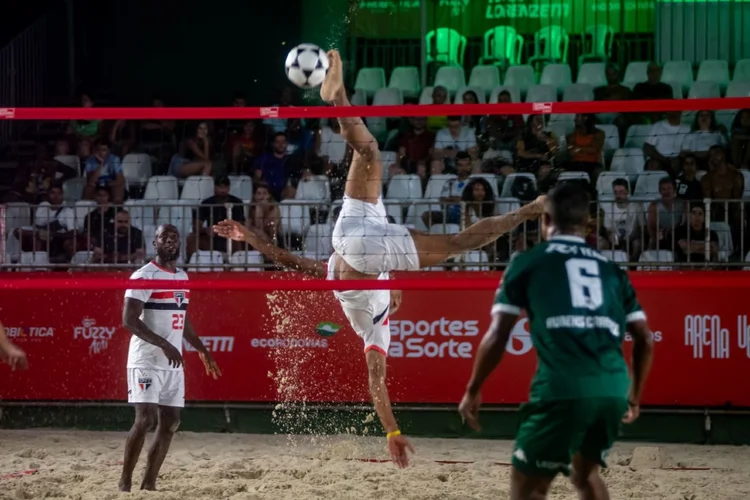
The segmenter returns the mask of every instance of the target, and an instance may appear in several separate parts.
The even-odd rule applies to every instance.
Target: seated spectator
[[[455,159],[458,152],[468,152],[471,157],[475,158],[478,152],[476,136],[474,130],[470,128],[461,126],[461,116],[448,116],[448,126],[440,130],[436,135],[434,147],[436,154],[451,161]]]
[[[88,149],[90,146],[101,134],[102,120],[79,120],[71,120],[67,130],[67,135],[72,136],[73,140],[77,147],[77,154],[82,157],[87,157],[90,153]],[[84,108],[90,108],[94,106],[94,102],[90,95],[86,93],[81,93],[79,97],[80,106]]]
[[[186,178],[195,175],[211,175],[213,166],[212,161],[211,141],[209,137],[209,128],[207,122],[203,121],[197,123],[193,132],[185,139],[181,143],[177,154],[172,157],[169,167],[168,174],[180,178]]]
[[[630,100],[632,97],[632,90],[621,84],[619,69],[615,64],[609,63],[606,67],[605,73],[607,84],[603,86],[594,89],[594,97],[596,101],[615,101]],[[625,113],[621,114],[604,113],[598,115],[599,119],[616,125],[618,129],[620,137],[624,142],[628,126],[636,121],[633,117]]]
[[[443,129],[447,124],[447,116],[434,116],[430,115],[427,120],[427,129],[433,132]],[[439,85],[434,87],[432,94],[432,104],[437,105],[447,104],[448,94],[447,89],[444,87]]]
[[[631,203],[629,199],[629,189],[628,182],[623,179],[615,179],[612,184],[614,197],[614,202],[600,203],[602,213],[603,224],[610,247],[614,250],[622,250],[627,252],[630,260],[637,261],[641,251],[641,229],[644,225],[644,217],[640,203]]]
[[[106,138],[101,138],[96,141],[94,149],[94,154],[86,160],[85,168],[87,180],[86,186],[83,195],[85,199],[93,199],[96,187],[100,186],[104,186],[108,187],[112,195],[113,203],[120,204],[124,201],[125,193],[125,181],[120,158],[110,152],[110,142]]]
[[[281,220],[280,211],[277,203],[272,197],[266,184],[262,182],[255,184],[254,189],[252,203],[246,225],[251,228],[253,227],[260,230],[272,241],[276,241],[281,225]]]
[[[103,238],[106,233],[114,233],[116,218],[118,211],[117,207],[110,204],[110,192],[108,187],[99,185],[96,189],[96,197],[97,207],[85,216],[83,228],[89,247],[94,246],[101,247],[103,244]]]
[[[685,138],[690,132],[690,127],[681,123],[681,113],[677,111],[666,113],[666,119],[655,123],[652,128],[651,135],[646,139],[643,149],[646,156],[660,161],[665,168],[673,172],[677,171],[679,167],[679,156],[682,151],[682,145]]]
[[[744,189],[744,178],[742,174],[726,161],[726,155],[723,146],[712,146],[709,152],[709,169],[707,174],[701,179],[703,195],[704,198],[711,198],[716,201],[711,207],[711,220],[733,224],[739,227],[741,220],[740,203],[735,200],[742,200]],[[727,217],[727,207],[729,211],[729,217]],[[728,199],[728,203],[721,202]]]
[[[54,183],[61,183],[68,179],[77,177],[78,173],[72,168],[54,159],[50,159],[47,155],[45,143],[37,143],[36,148],[36,156],[33,161],[20,165],[16,171],[16,175],[11,189],[4,197],[4,202],[24,202],[32,204],[37,204],[47,199],[47,192]],[[63,140],[62,144],[68,145]]]
[[[482,115],[468,115],[462,117],[461,122],[463,126],[473,129],[476,135],[482,131],[481,125]],[[462,96],[463,104],[472,105],[479,104],[479,100],[477,94],[472,90],[466,90]]]
[[[542,115],[531,115],[527,118],[526,125],[519,138],[516,144],[516,167],[518,171],[536,173],[541,162],[549,162],[559,150],[558,140],[553,133],[545,129]]]
[[[22,251],[48,251],[50,263],[57,263],[69,262],[73,254],[75,230],[75,213],[73,209],[64,205],[63,200],[63,192],[61,184],[55,183],[49,189],[47,195],[48,201],[42,202],[34,213],[34,229],[25,228],[17,229],[15,233],[21,244]]]
[[[287,127],[286,131],[288,154],[296,154],[305,157],[312,152],[317,151],[319,144],[315,144],[319,137],[303,126],[300,118],[291,118],[287,120]]]
[[[243,123],[241,132],[237,133],[232,133],[227,140],[229,156],[231,160],[232,170],[235,174],[247,173],[251,171],[255,161],[262,151],[264,140],[262,136],[262,129],[258,127],[256,121],[252,120],[248,120]]]
[[[698,159],[702,168],[707,165],[709,150],[712,146],[725,146],[727,142],[724,132],[720,130],[720,127],[715,118],[714,111],[702,110],[697,113],[690,132],[685,137],[682,144],[682,154],[689,153],[693,153]]]
[[[411,126],[411,130],[403,134],[401,138],[398,150],[398,154],[399,158],[405,158],[409,161],[417,162],[421,160],[426,160],[431,157],[436,138],[435,134],[426,128],[427,122],[427,117],[413,117],[409,119]]]
[[[240,199],[229,194],[230,190],[230,180],[228,176],[224,175],[216,178],[214,182],[214,195],[201,201],[196,218],[194,232],[188,235],[186,246],[186,258],[188,262],[195,250],[213,250],[223,252],[227,252],[227,240],[215,234],[212,229],[213,224],[228,218],[227,204],[233,205],[231,211],[231,219],[244,223],[245,219],[243,203]]]
[[[114,228],[106,229],[103,235],[103,240],[100,247],[94,247],[92,259],[94,263],[112,263],[116,264],[135,263],[142,264],[145,258],[144,243],[143,235],[140,229],[131,226],[129,213],[123,209],[119,209],[116,215]]]
[[[567,170],[572,171],[579,171],[586,172],[589,176],[591,184],[595,184],[597,178],[602,169],[603,149],[606,138],[604,132],[595,126],[595,118],[593,114],[577,114],[575,117],[575,130],[567,136],[567,149],[569,153],[571,162]]]
[[[706,229],[704,208],[702,204],[695,203],[691,205],[689,223],[680,225],[675,231],[675,239],[677,243],[675,250],[675,262],[688,262],[703,263],[717,260],[719,239],[717,234],[714,230],[709,230],[709,234],[708,259],[706,253]]]
[[[661,171],[673,175],[672,169],[666,167],[658,160],[654,158],[648,158],[645,162],[644,167],[644,171],[648,172],[653,171]]]
[[[685,219],[685,212],[686,202],[676,197],[676,185],[674,180],[670,176],[665,176],[659,183],[659,187],[660,199],[650,203],[649,207],[647,224],[649,239],[649,249],[656,249],[673,250],[673,233],[675,228],[684,223]]]
[[[674,92],[671,85],[661,82],[662,72],[661,66],[655,63],[651,63],[648,67],[647,72],[647,81],[636,84],[633,90],[633,99],[638,100],[666,100],[674,98]],[[644,117],[647,123],[655,123],[661,119],[662,112],[646,113]]]
[[[515,152],[517,143],[524,130],[524,125],[523,116],[519,114],[514,114],[510,115],[491,115],[485,119],[482,149],[486,151],[490,150],[495,151],[506,151]],[[498,94],[498,103],[512,103],[511,96],[508,91],[504,90]]]
[[[318,148],[317,155],[323,159],[325,171],[329,169],[328,163],[340,165],[346,161],[348,144],[345,139],[340,134],[341,130],[337,119],[333,118],[329,118],[326,126],[321,127],[319,131]]]
[[[694,154],[690,153],[681,156],[681,171],[676,180],[677,192],[677,196],[682,199],[688,201],[698,201],[703,198],[702,185],[701,181],[697,179],[697,159]]]
[[[732,158],[733,164],[740,168],[748,168],[750,164],[750,109],[742,109],[735,117],[732,124],[731,140],[732,154]]]
[[[254,182],[264,181],[275,200],[280,201],[284,190],[287,184],[287,174],[291,167],[288,165],[289,161],[289,157],[287,153],[287,138],[284,132],[275,133],[271,144],[271,152],[265,153],[259,157],[255,164],[254,177]]]
[[[460,203],[462,194],[469,181],[469,177],[472,171],[472,164],[470,156],[465,152],[459,152],[456,156],[456,162],[457,178],[447,181],[443,187],[440,199],[442,210],[439,212],[424,212],[422,215],[422,220],[427,227],[440,223],[461,224],[461,208]]]
[[[461,196],[461,200],[464,204],[466,208],[464,215],[464,227],[468,227],[482,219],[493,216],[495,212],[495,208],[494,192],[491,186],[487,180],[483,178],[475,178],[470,180],[463,190]]]

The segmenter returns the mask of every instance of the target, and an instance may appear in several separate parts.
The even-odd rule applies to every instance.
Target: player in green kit
[[[570,475],[581,499],[592,500],[610,499],[599,470],[618,434],[621,422],[629,423],[637,419],[642,391],[651,365],[653,346],[652,335],[626,272],[586,244],[583,237],[588,220],[590,199],[586,187],[575,181],[558,185],[549,195],[541,227],[547,240],[515,258],[504,275],[492,309],[492,322],[479,347],[472,375],[459,410],[466,422],[477,431],[481,386],[500,362],[515,323],[524,309],[528,315],[531,336],[538,355],[538,368],[531,385],[529,402],[522,406],[512,465],[510,492],[511,500],[545,499],[551,484],[558,473]],[[621,347],[627,332],[634,340],[632,385]]]

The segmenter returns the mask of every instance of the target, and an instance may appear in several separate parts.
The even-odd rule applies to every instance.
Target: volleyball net
[[[11,121],[24,140],[14,146],[17,177],[2,209],[2,259],[4,272],[66,269],[99,271],[137,268],[154,255],[153,238],[159,224],[174,224],[181,233],[180,265],[196,271],[273,270],[278,266],[249,245],[226,240],[213,234],[211,226],[222,219],[232,219],[261,231],[271,242],[304,258],[326,260],[332,252],[331,231],[340,210],[353,153],[340,131],[337,118],[360,117],[379,145],[383,164],[382,195],[389,221],[432,234],[455,234],[483,219],[515,211],[561,182],[582,181],[592,193],[591,219],[587,232],[588,243],[624,266],[642,270],[750,267],[746,207],[750,194],[750,111],[750,98],[558,102],[555,87],[538,85],[525,96],[506,91],[493,92],[488,105],[483,91],[471,88],[449,96],[449,100],[479,104],[208,108],[21,108],[0,110],[0,117]],[[493,243],[429,269],[433,271],[501,271],[515,255],[541,241],[539,221],[528,221]],[[546,102],[509,103],[534,98],[542,90],[550,91]],[[574,84],[561,94],[569,99]]]

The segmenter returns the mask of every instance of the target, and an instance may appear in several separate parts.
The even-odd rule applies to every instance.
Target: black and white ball
[[[316,45],[312,44],[300,44],[291,50],[288,55],[285,63],[286,73],[290,81],[299,87],[306,89],[318,87],[323,81],[329,68],[329,60],[325,51]]]

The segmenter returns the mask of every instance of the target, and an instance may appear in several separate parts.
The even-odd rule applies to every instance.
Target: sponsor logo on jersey
[[[533,347],[533,343],[530,335],[528,318],[524,317],[517,321],[512,330],[506,346],[506,352],[512,355],[521,356],[531,351]]]
[[[301,348],[328,348],[328,340],[325,338],[320,339],[312,338],[253,338],[251,341],[251,347],[255,348],[274,349]]]
[[[44,339],[54,337],[54,328],[50,327],[6,327],[6,333],[8,338],[18,342],[40,342]]]
[[[335,323],[325,321],[327,322],[322,322],[317,325],[316,330],[318,334],[324,337],[330,337],[337,333],[342,327],[342,326]]]
[[[424,320],[413,321],[409,320],[392,320],[389,325],[391,337],[391,341],[388,354],[392,357],[423,358],[471,358],[473,345],[467,338],[479,335],[478,320],[453,320],[442,317],[432,322]]]
[[[98,326],[95,319],[90,317],[85,317],[82,321],[82,326],[75,327],[73,334],[75,340],[91,340],[89,351],[93,354],[99,354],[108,348],[108,344],[116,331],[116,327],[112,326]]]
[[[199,338],[208,351],[213,353],[218,352],[232,352],[233,350],[235,338],[232,336],[203,336]],[[183,343],[184,349],[188,352],[197,352],[196,349],[183,339]]]
[[[152,384],[152,379],[149,377],[139,377],[138,380],[138,384],[141,391],[144,392],[149,389],[149,388]]]

